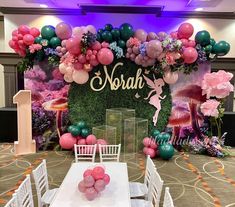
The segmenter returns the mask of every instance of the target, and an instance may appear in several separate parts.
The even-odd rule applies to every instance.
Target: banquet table
[[[110,177],[110,183],[106,186],[105,190],[101,192],[99,196],[92,201],[88,201],[85,197],[83,193],[79,192],[78,188],[78,184],[83,178],[83,172],[87,169],[91,167],[99,165],[101,163],[82,162],[77,163],[73,163],[70,168],[61,185],[55,197],[50,206],[51,207],[80,207],[78,206],[87,207],[131,207],[129,187],[127,167],[127,163],[115,162],[104,162],[100,165],[105,165],[105,171]]]

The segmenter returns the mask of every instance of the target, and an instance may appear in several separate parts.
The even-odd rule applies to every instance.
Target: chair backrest
[[[151,177],[151,172],[152,174],[155,170],[156,172],[156,167],[149,155],[148,154],[146,161],[146,167],[145,172],[144,183],[148,188],[150,183]]]
[[[96,144],[94,145],[78,145],[74,144],[75,160],[75,162],[84,161],[88,161],[95,162],[95,158],[97,145]]]
[[[4,207],[18,207],[17,199],[16,194],[15,192],[12,196],[12,197]]]
[[[99,143],[99,148],[100,160],[101,162],[106,161],[115,161],[119,162],[121,149],[121,144],[115,145],[100,145]]]
[[[151,174],[150,189],[149,188],[150,193],[148,195],[148,199],[151,203],[153,207],[159,207],[160,199],[163,185],[163,181],[160,176],[158,172],[156,171],[152,174]]]
[[[30,179],[30,175],[26,175],[26,177],[15,192],[16,192],[17,202],[19,207],[34,207],[32,192],[32,188]]]
[[[169,191],[169,187],[166,187],[165,189],[165,193],[164,198],[163,207],[174,207],[174,205],[173,200]]]
[[[43,159],[40,165],[36,166],[38,167],[32,171],[35,182],[36,189],[37,193],[38,201],[38,207],[42,207],[43,205],[42,199],[41,198],[45,191],[49,190],[48,178],[47,171],[46,161],[47,160]]]

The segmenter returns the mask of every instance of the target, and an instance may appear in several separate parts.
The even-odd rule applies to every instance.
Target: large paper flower
[[[220,98],[224,98],[229,95],[230,92],[234,90],[234,88],[232,84],[229,81],[232,79],[233,75],[232,73],[226,72],[224,70],[220,70],[217,72],[209,73],[205,74],[202,83],[202,94],[205,95],[206,93],[207,97],[208,98],[213,97]]]
[[[219,114],[218,107],[220,103],[221,102],[219,102],[215,100],[212,99],[208,100],[202,104],[201,104],[200,108],[202,113],[203,113],[203,115],[207,116],[218,117]]]

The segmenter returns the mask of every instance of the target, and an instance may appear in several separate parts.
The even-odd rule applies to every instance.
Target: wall
[[[4,66],[0,65],[0,107],[4,107],[5,103],[4,87],[4,80],[3,67]],[[3,50],[5,44],[4,39],[4,22],[2,21],[0,21],[0,49]]]

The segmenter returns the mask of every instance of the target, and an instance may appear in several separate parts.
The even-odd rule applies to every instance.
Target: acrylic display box
[[[148,136],[148,121],[147,119],[132,117],[134,118],[125,119],[124,122],[124,150],[125,154],[128,153],[135,153],[139,151],[142,151],[143,147],[142,142],[143,138]]]
[[[135,109],[121,108],[113,108],[109,109],[106,109],[106,125],[111,126],[116,128],[116,140],[115,144],[118,144],[121,143],[123,147],[124,145],[124,138],[123,134],[124,130],[124,120],[130,118],[135,117]]]
[[[94,134],[97,138],[98,139],[105,139],[108,143],[109,144],[116,144],[116,127],[114,127],[106,125],[100,125],[102,126],[97,126],[92,128],[92,134]]]

